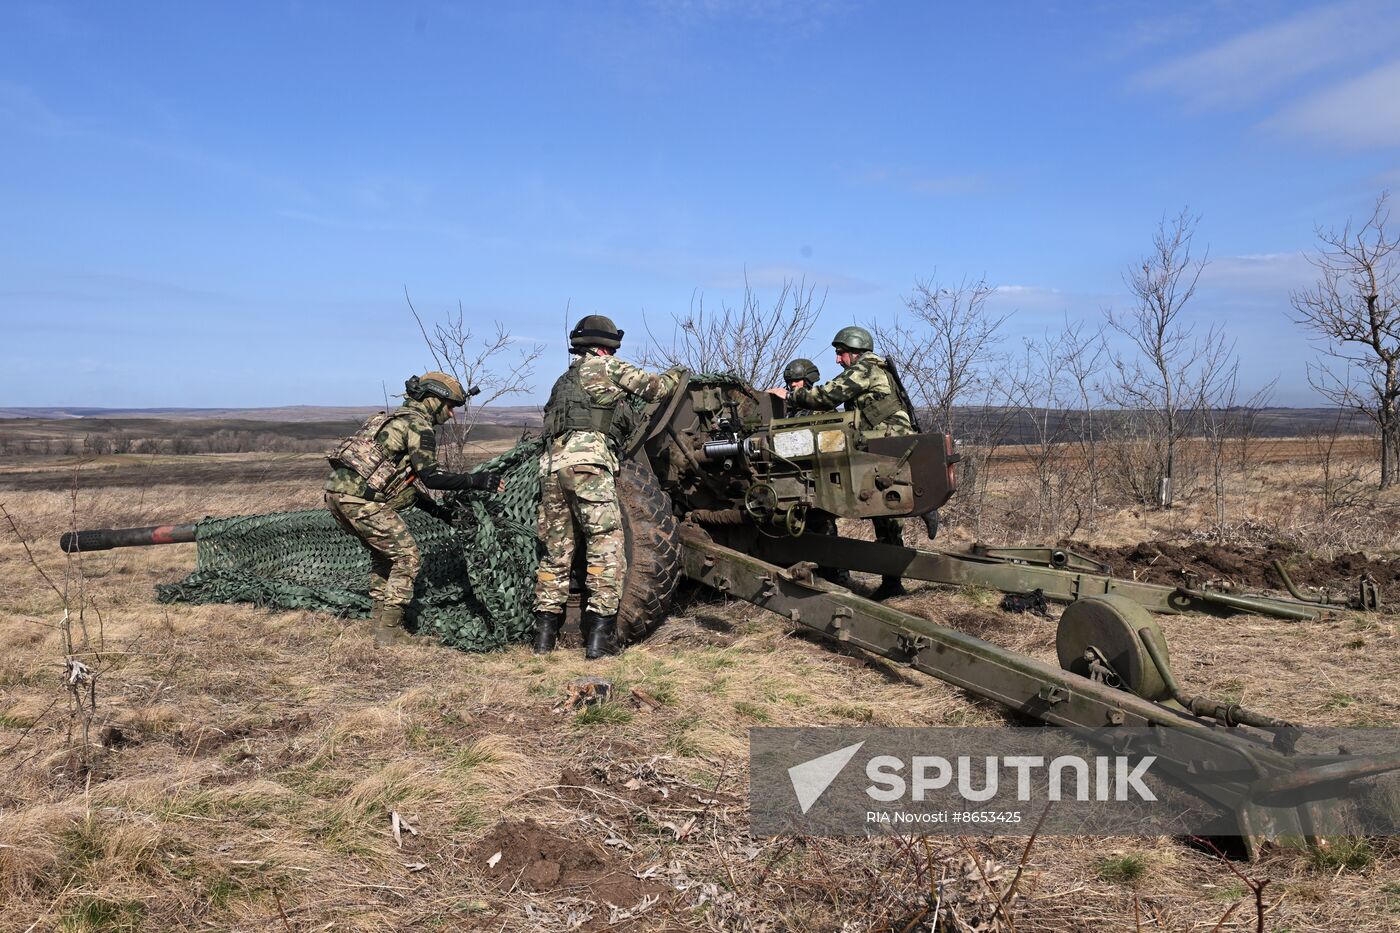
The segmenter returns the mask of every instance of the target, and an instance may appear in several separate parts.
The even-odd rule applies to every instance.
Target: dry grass
[[[82,558],[99,681],[94,746],[75,759],[61,674],[60,604],[12,536],[0,534],[0,770],[0,930],[563,929],[694,929],[897,929],[915,916],[932,879],[964,918],[989,917],[1020,862],[1025,840],[753,840],[746,835],[746,729],[758,725],[1000,723],[1004,713],[916,672],[832,652],[746,604],[695,598],[650,641],[604,663],[586,664],[575,650],[536,659],[523,648],[488,656],[465,655],[425,644],[375,651],[362,622],[242,606],[157,606],[150,587],[183,576],[193,565],[192,546],[96,553]],[[1398,631],[1392,615],[1308,624],[1183,616],[1164,619],[1179,677],[1191,688],[1313,723],[1400,725],[1393,689]],[[1170,839],[1046,839],[1032,849],[1009,909],[1016,930],[1143,929],[1209,930],[1238,902],[1222,930],[1253,929],[1252,898],[1234,873],[1209,854]],[[1378,846],[1350,857],[1322,862],[1287,853],[1239,868],[1264,880],[1271,930],[1382,930],[1400,921],[1400,852]],[[305,484],[79,489],[76,520],[84,526],[133,525],[317,505],[321,493]],[[479,845],[504,820],[509,829],[530,820],[594,862],[598,886],[548,888],[520,877],[494,878]],[[925,585],[896,604],[1044,659],[1053,659],[1053,621],[1001,614],[987,593],[952,593]],[[49,576],[62,581],[66,562],[52,541],[75,520],[64,472],[49,491],[0,494]],[[569,682],[585,673],[609,678],[621,699],[586,717],[552,711]],[[661,701],[658,709],[624,699],[634,686]],[[634,898],[610,909],[598,890]],[[418,832],[392,833],[391,812]],[[1134,541],[1131,521],[1107,538]]]

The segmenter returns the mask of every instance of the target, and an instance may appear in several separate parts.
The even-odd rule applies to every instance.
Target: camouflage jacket
[[[406,399],[400,409],[404,414],[387,422],[376,435],[375,440],[399,465],[417,475],[429,472],[437,465],[435,432],[432,419],[419,401]],[[364,479],[344,465],[335,465],[324,487],[326,491],[368,498],[368,492]],[[391,507],[399,510],[409,507],[419,493],[415,485],[411,484],[390,502]]]
[[[860,414],[860,427],[866,437],[902,436],[915,433],[908,413],[899,397],[883,358],[872,352],[861,354],[844,372],[814,388],[790,390],[787,403],[794,408],[821,411],[834,410],[843,403]]]
[[[579,380],[585,390],[598,404],[624,403],[630,395],[648,402],[655,401],[673,392],[678,384],[678,376],[670,370],[660,374],[654,374],[612,355],[599,355],[587,354],[580,365]],[[618,469],[617,456],[610,448],[603,433],[595,431],[573,431],[556,438],[541,458],[541,473],[571,466],[588,465],[600,466],[614,472]]]

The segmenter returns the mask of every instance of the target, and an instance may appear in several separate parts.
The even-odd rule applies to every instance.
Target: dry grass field
[[[1315,855],[1281,852],[1254,863],[1228,863],[1177,838],[1049,839],[927,837],[874,842],[750,838],[746,821],[746,729],[761,725],[957,725],[1006,723],[1004,712],[921,674],[834,651],[795,634],[779,617],[692,591],[650,641],[591,665],[574,649],[535,659],[524,647],[481,657],[424,642],[376,651],[364,621],[238,605],[157,605],[151,589],[193,569],[194,545],[95,553],[69,560],[54,543],[67,528],[135,525],[318,506],[320,462],[313,456],[226,455],[145,462],[131,457],[0,470],[0,697],[0,930],[917,930],[931,890],[972,930],[1256,930],[1252,883],[1264,882],[1265,928],[1279,932],[1400,929],[1400,846],[1381,840]],[[1178,616],[1163,619],[1178,678],[1191,689],[1309,724],[1400,725],[1398,616],[1389,613],[1312,623]],[[1253,463],[1236,478],[1231,547],[1245,550],[1269,535],[1360,544],[1378,558],[1395,542],[1386,523],[1330,528],[1310,497],[1319,467],[1297,456]],[[995,594],[918,585],[895,605],[1053,662],[1054,620],[1000,612]],[[1168,514],[1123,508],[1077,538],[1107,548],[1167,537],[1207,552],[1208,505],[1193,500]],[[85,730],[65,683],[64,593],[83,662],[96,671],[94,715]],[[572,680],[587,673],[612,680],[618,699],[580,714],[554,711]],[[1002,520],[985,519],[984,535],[1010,540],[1023,477],[1011,471],[988,494]],[[967,544],[971,534],[958,527],[940,545]]]

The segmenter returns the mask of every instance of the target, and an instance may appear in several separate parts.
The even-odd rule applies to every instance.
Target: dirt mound
[[[568,838],[534,820],[514,821],[499,822],[473,849],[470,861],[485,876],[509,888],[517,885],[538,893],[570,893],[594,903],[626,907],[634,905],[648,895],[661,896],[671,890],[658,882],[638,879],[624,861],[612,853],[596,849],[585,841]]]
[[[1066,539],[1058,544],[1111,566],[1113,576],[1167,585],[1186,583],[1193,576],[1197,582],[1216,581],[1247,589],[1284,590],[1284,584],[1271,562],[1280,560],[1297,586],[1325,588],[1350,594],[1362,573],[1368,573],[1383,587],[1400,585],[1400,561],[1369,558],[1360,552],[1344,554],[1330,560],[1314,557],[1284,544],[1276,543],[1263,547],[1212,544],[1201,542],[1185,544],[1155,541],[1114,548],[1094,546]]]

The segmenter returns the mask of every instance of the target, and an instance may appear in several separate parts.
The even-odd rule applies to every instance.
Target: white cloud
[[[1287,108],[1263,124],[1266,128],[1308,137],[1347,148],[1367,148],[1400,145],[1400,60],[1395,60],[1359,77],[1316,92]]]
[[[1200,283],[1204,287],[1240,292],[1274,294],[1285,300],[1289,292],[1312,284],[1316,277],[1316,271],[1303,252],[1229,256],[1212,258],[1202,273]]]
[[[1395,6],[1378,0],[1354,0],[1348,3],[1310,10],[1275,23],[1240,34],[1221,43],[1137,74],[1131,84],[1138,89],[1176,92],[1200,107],[1237,106],[1266,97],[1303,77],[1329,67],[1360,61],[1394,46],[1400,39],[1400,17]]]

